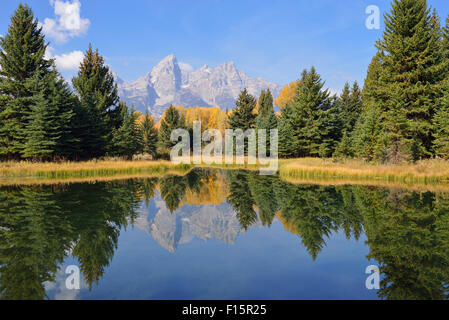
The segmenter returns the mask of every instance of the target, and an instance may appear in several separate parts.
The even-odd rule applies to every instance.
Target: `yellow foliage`
[[[299,84],[299,80],[290,83],[283,87],[283,88],[280,94],[274,101],[274,105],[281,107],[281,108],[285,106],[294,100],[297,88]]]
[[[182,204],[199,205],[218,205],[226,201],[229,194],[229,189],[228,182],[224,174],[215,173],[214,176],[209,177],[203,179],[203,183],[199,192],[196,192],[189,189],[186,192],[186,197]]]
[[[188,128],[193,128],[193,121],[201,121],[202,131],[203,132],[208,129],[218,129],[224,135],[227,123],[227,117],[226,113],[222,111],[217,107],[190,107],[186,108],[182,106],[175,106],[175,107],[185,119]],[[156,128],[159,129],[161,120],[156,125]],[[165,111],[161,119],[165,119]]]
[[[162,120],[165,119],[166,113],[168,109],[169,108],[166,108],[160,120],[155,124],[155,128],[158,130],[160,129],[161,123]],[[185,111],[186,109],[182,106],[174,106],[181,114],[185,116]]]
[[[135,121],[139,124],[143,123],[143,122],[145,119],[146,114],[142,114],[141,112],[137,111],[135,113],[137,116],[137,120]],[[154,116],[152,115],[148,115],[149,118],[153,118],[154,121]]]

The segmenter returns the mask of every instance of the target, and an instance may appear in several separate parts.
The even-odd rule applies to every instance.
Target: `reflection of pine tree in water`
[[[46,295],[43,283],[47,281],[54,281],[57,270],[72,247],[73,255],[78,259],[85,278],[90,286],[102,276],[105,268],[111,262],[121,227],[126,226],[128,218],[131,222],[136,215],[135,210],[138,204],[137,191],[138,185],[132,181],[121,183],[78,184],[54,187],[12,187],[0,189],[0,298],[5,299],[44,299]]]
[[[159,183],[161,195],[163,199],[168,210],[172,213],[178,209],[182,202],[186,194],[187,187],[193,192],[199,193],[203,182],[203,179],[207,173],[207,171],[201,170],[191,170],[187,175],[183,176],[169,175],[164,177],[160,179]]]
[[[42,282],[53,280],[59,264],[63,261],[66,251],[69,247],[70,243],[65,237],[70,227],[67,216],[60,210],[51,190],[37,191],[30,187],[10,188],[2,189],[0,195],[0,299],[44,299],[46,295]]]
[[[336,187],[336,190],[341,197],[342,201],[341,203],[342,207],[337,208],[338,212],[339,225],[342,230],[344,230],[347,239],[349,239],[353,236],[357,240],[358,240],[363,231],[363,219],[359,210],[356,205],[354,193],[350,187],[345,186],[343,187]]]
[[[269,227],[276,215],[288,230],[297,234],[312,257],[316,258],[331,234],[341,230],[349,237],[359,238],[365,228],[370,250],[369,258],[379,261],[383,278],[378,297],[392,299],[446,299],[449,273],[449,195],[440,193],[402,191],[383,188],[351,186],[331,187],[292,184],[281,181],[276,177],[259,176],[256,172],[226,171],[229,188],[228,201],[232,206],[242,227],[246,229],[257,221],[256,206],[261,222]],[[90,184],[76,184],[40,187],[0,187],[0,299],[44,299],[46,295],[43,282],[54,281],[56,272],[70,250],[79,261],[84,277],[90,286],[101,278],[113,258],[121,228],[134,220],[139,202],[143,199],[148,201],[154,194],[158,179],[139,179],[127,181]],[[183,177],[170,176],[160,179],[159,186],[167,207],[174,212],[181,204],[187,190],[193,193],[204,192],[203,182],[214,178],[217,172],[208,170],[196,170]]]
[[[331,233],[338,230],[338,220],[342,203],[341,198],[333,187],[306,186],[300,185],[291,185],[278,181],[275,186],[275,195],[280,205],[281,214],[281,218],[288,227],[300,236],[304,245],[314,260],[317,255],[326,244],[325,237],[329,237]]]
[[[156,190],[158,179],[156,178],[146,178],[148,179],[143,179],[140,194],[145,202],[146,207],[150,206],[149,205],[150,200],[154,197]]]
[[[369,257],[379,261],[382,276],[381,289],[378,294],[381,298],[394,299],[448,299],[447,287],[449,283],[449,195],[438,194],[397,191],[364,187],[366,188],[358,188],[354,191],[360,211],[364,217],[366,232],[370,249]]]
[[[124,182],[115,182],[104,184],[96,184],[90,188],[85,188],[81,185],[75,185],[73,192],[75,196],[64,202],[69,206],[78,206],[77,222],[80,224],[74,226],[78,231],[77,235],[78,239],[73,249],[73,256],[78,258],[80,264],[80,268],[90,288],[93,282],[97,282],[102,277],[104,270],[112,260],[120,232],[120,229],[128,223],[127,219],[132,222],[137,215],[136,211],[138,207],[139,199],[137,195],[141,185],[138,181],[131,180]]]
[[[264,226],[270,226],[278,209],[278,203],[276,198],[274,195],[274,182],[277,178],[273,176],[258,175],[260,174],[252,172],[248,174],[248,183],[250,190],[251,194],[253,195],[254,201],[257,205],[260,220]]]
[[[229,201],[239,216],[243,227],[251,225],[242,217],[252,217],[251,222],[255,221],[253,208],[255,204],[259,209],[259,216],[265,225],[270,225],[274,212],[279,209],[278,216],[288,230],[299,235],[311,256],[315,259],[326,243],[326,237],[342,229],[348,239],[352,237],[358,239],[365,228],[370,248],[369,258],[377,260],[381,267],[382,276],[381,289],[378,294],[380,298],[395,299],[447,299],[449,280],[449,195],[426,192],[399,191],[383,188],[350,186],[328,187],[289,184],[276,178],[270,177],[259,177],[256,173],[228,172],[231,192]]]
[[[255,202],[252,196],[248,183],[248,177],[249,173],[245,171],[240,170],[238,171],[228,171],[227,175],[229,182],[229,191],[230,193],[227,202],[231,204],[242,227],[246,230],[253,224],[257,221],[257,214],[254,209]]]

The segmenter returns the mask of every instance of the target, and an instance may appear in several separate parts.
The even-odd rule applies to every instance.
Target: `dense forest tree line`
[[[286,86],[278,100],[283,104],[279,118],[280,146],[280,155],[284,157],[318,156],[323,157],[333,156],[339,158],[354,157],[371,161],[390,162],[413,161],[433,157],[449,158],[449,115],[448,111],[449,91],[449,18],[443,28],[435,10],[431,11],[425,0],[393,0],[391,13],[385,15],[385,30],[380,40],[376,43],[377,53],[370,64],[363,90],[355,82],[351,87],[347,83],[339,97],[331,97],[323,88],[323,83],[313,68],[309,71],[304,71],[299,81]],[[291,95],[292,87],[297,91]]]
[[[228,114],[228,129],[279,129],[279,156],[284,157],[317,157],[356,158],[369,161],[397,163],[403,161],[413,161],[432,157],[449,158],[449,18],[443,27],[435,10],[431,10],[425,0],[394,0],[390,13],[385,15],[385,30],[380,40],[376,43],[377,53],[370,64],[363,89],[355,82],[351,85],[347,82],[339,96],[331,95],[314,67],[302,72],[300,79],[285,86],[275,103],[282,108],[276,116],[273,107],[273,98],[269,91],[263,91],[258,100],[244,89],[236,101],[236,108]]]
[[[426,0],[393,0],[391,13],[385,14],[385,31],[376,44],[377,52],[370,64],[363,89],[355,81],[351,86],[348,82],[339,96],[330,94],[315,67],[303,71],[299,79],[286,86],[276,100],[267,88],[257,99],[242,89],[233,110],[224,112],[216,108],[188,108],[169,106],[158,124],[149,114],[139,114],[120,101],[113,75],[98,52],[89,47],[81,64],[77,76],[72,79],[73,92],[57,71],[53,60],[45,58],[46,44],[42,31],[29,6],[20,5],[12,17],[8,32],[0,41],[0,160],[40,160],[73,159],[78,160],[108,156],[117,156],[129,159],[140,153],[166,158],[175,143],[169,139],[173,129],[180,128],[191,130],[193,121],[202,120],[202,130],[216,128],[222,132],[226,129],[279,129],[279,156],[284,157],[319,157],[354,158],[380,162],[414,161],[434,157],[449,159],[449,19],[442,25],[436,11],[429,8]],[[275,114],[274,104],[282,108]]]
[[[67,159],[79,160],[102,157],[108,155],[130,158],[140,151],[155,156],[155,121],[147,114],[140,124],[133,110],[119,100],[117,88],[112,72],[105,64],[103,57],[89,45],[76,77],[72,78],[73,92],[57,71],[53,60],[44,58],[48,46],[41,29],[29,6],[20,4],[12,17],[7,34],[0,39],[0,142],[0,160],[19,160],[26,159],[44,161],[48,160]]]

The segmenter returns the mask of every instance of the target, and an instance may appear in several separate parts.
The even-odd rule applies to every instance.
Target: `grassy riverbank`
[[[426,160],[411,164],[401,164],[391,165],[371,164],[355,160],[340,162],[336,162],[331,159],[304,158],[304,159],[279,160],[279,173],[282,179],[293,181],[311,181],[342,182],[346,181],[359,182],[391,182],[403,184],[449,184],[449,162],[442,160]],[[175,174],[184,174],[196,166],[183,164],[177,165],[167,161],[129,161],[95,160],[86,162],[66,162],[44,163],[20,162],[6,162],[0,163],[0,184],[10,183],[12,179],[17,183],[23,180],[82,180],[90,178],[119,177],[126,178],[136,176]],[[259,169],[254,165],[207,165],[203,164],[197,166],[230,169]]]
[[[78,178],[95,177],[126,176],[140,174],[156,174],[179,173],[184,173],[192,169],[194,166],[183,164],[177,165],[167,161],[109,161],[111,160],[97,161],[94,160],[85,162],[62,162],[44,163],[22,162],[8,162],[0,163],[0,179],[7,179],[35,178],[50,179],[57,179]]]
[[[375,181],[395,182],[413,184],[413,183],[430,184],[449,183],[449,161],[441,160],[423,160],[416,163],[392,164],[372,164],[355,160],[351,160],[340,162],[335,162],[330,159],[305,158],[305,159],[282,160],[280,166],[280,177],[300,180],[304,179],[329,180]]]

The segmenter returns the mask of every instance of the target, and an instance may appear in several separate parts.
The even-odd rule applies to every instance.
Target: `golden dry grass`
[[[99,161],[93,160],[85,162],[36,163],[30,162],[6,162],[0,163],[0,178],[4,179],[33,178],[56,179],[76,178],[99,177],[104,177],[120,175],[134,175],[147,173],[152,174],[162,174],[171,172],[178,173],[189,171],[193,166],[183,164],[177,165],[167,161]]]
[[[284,178],[307,179],[307,180],[314,179],[318,180],[327,179],[346,179],[354,181],[372,181],[397,182],[409,184],[413,184],[417,183],[424,184],[444,184],[449,182],[449,162],[444,160],[426,160],[420,161],[414,164],[409,163],[399,164],[371,164],[355,160],[340,162],[335,162],[330,159],[305,158],[303,159],[297,159],[281,160],[280,167],[280,176]]]
[[[359,184],[408,188],[427,189],[429,185],[437,185],[439,190],[447,190],[449,186],[449,161],[439,160],[428,160],[420,161],[415,164],[402,164],[392,165],[370,164],[355,160],[340,162],[335,162],[331,159],[305,158],[301,159],[279,160],[279,174],[282,179],[294,183],[315,183],[332,185],[351,184]],[[6,162],[0,163],[0,185],[23,184],[36,184],[81,182],[122,179],[142,177],[161,176],[168,174],[184,174],[195,167],[208,167],[226,169],[235,169],[258,170],[258,165],[200,165],[174,164],[169,161],[129,161],[94,160],[85,162],[38,163],[26,162]]]

